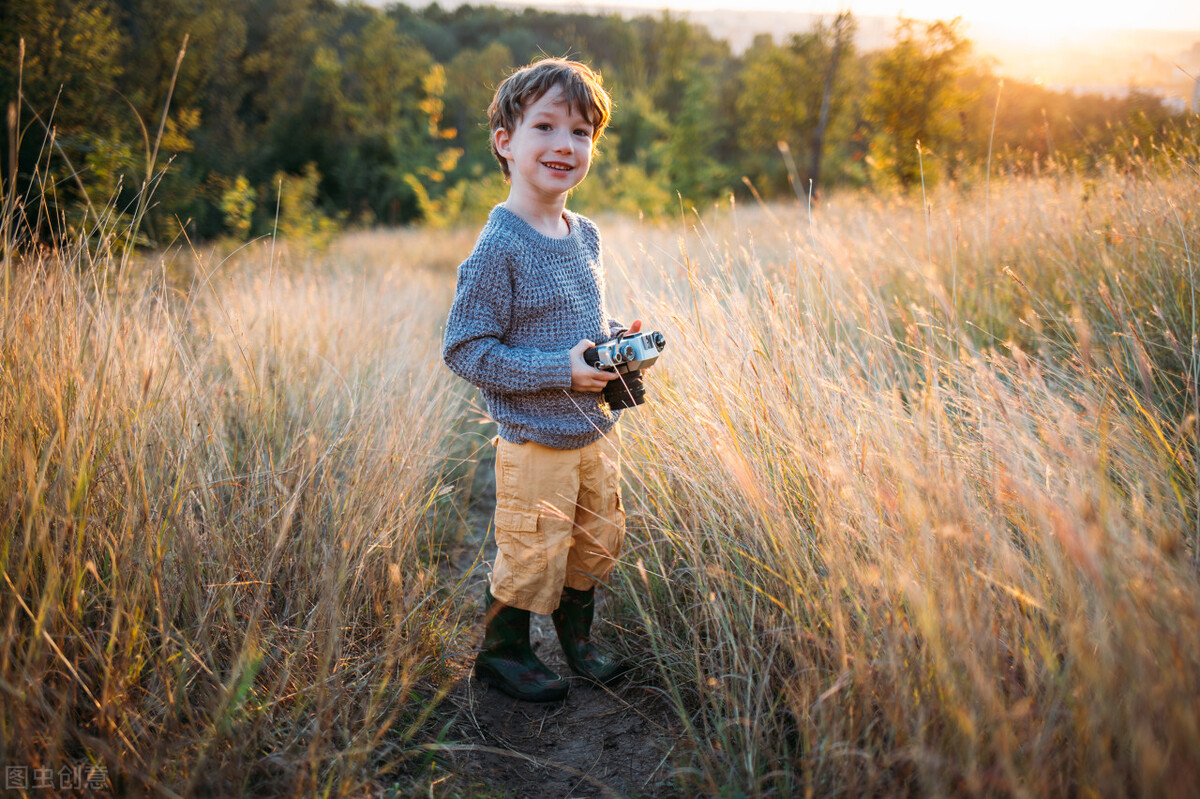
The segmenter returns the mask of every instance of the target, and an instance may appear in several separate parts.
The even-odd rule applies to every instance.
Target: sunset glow
[[[742,5],[728,0],[624,0],[613,4],[685,10],[744,8],[748,10],[830,13],[846,8],[861,16],[904,16],[922,19],[946,19],[961,17],[968,23],[1004,28],[1012,32],[1027,31],[1034,36],[1090,29],[1115,29],[1200,30],[1200,3],[1189,3],[1182,0],[1153,0],[1137,3],[1102,0],[1085,4],[1073,3],[1048,3],[1043,0],[1013,0],[1004,3],[952,0],[815,0],[808,3],[791,0],[750,0]]]

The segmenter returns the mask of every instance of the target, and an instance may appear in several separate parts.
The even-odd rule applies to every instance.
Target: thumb
[[[635,334],[641,331],[642,321],[639,319],[635,319],[630,325],[627,332]]]

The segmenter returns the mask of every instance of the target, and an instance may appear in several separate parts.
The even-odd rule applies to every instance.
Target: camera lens
[[[620,409],[632,407],[644,403],[645,389],[640,369],[619,375],[618,379],[610,381],[603,390],[603,394],[610,407],[614,409]]]

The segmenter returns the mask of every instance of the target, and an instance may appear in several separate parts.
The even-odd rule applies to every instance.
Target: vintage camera
[[[644,403],[645,390],[641,370],[653,364],[665,346],[665,339],[661,332],[651,331],[632,334],[622,331],[615,338],[588,349],[583,354],[585,362],[599,370],[616,372],[619,378],[609,382],[603,391],[604,398],[613,409],[629,408]]]

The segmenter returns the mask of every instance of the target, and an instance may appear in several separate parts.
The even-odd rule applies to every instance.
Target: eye
[[[544,122],[534,125],[535,129],[545,131],[551,130],[551,124]]]
[[[574,135],[591,138],[591,130],[583,128],[578,128],[574,130]]]

